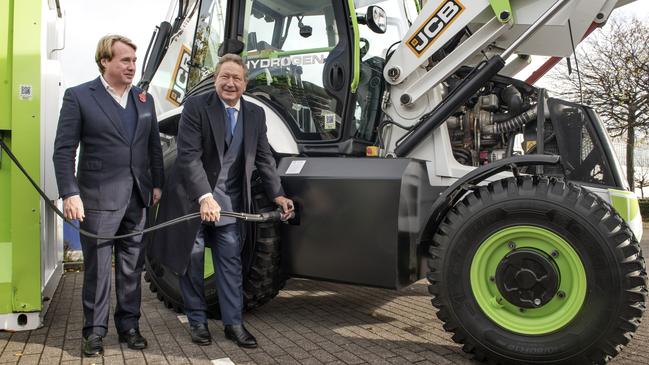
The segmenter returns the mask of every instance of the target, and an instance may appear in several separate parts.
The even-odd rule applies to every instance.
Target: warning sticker
[[[324,129],[327,130],[335,129],[336,127],[336,115],[332,113],[327,113],[329,114],[324,114]]]
[[[291,162],[285,173],[288,175],[289,174],[299,174],[302,170],[306,162],[305,160],[296,160]]]

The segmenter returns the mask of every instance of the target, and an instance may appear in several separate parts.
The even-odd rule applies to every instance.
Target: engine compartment
[[[497,77],[483,87],[480,92],[472,97],[452,116],[446,120],[454,156],[459,163],[470,166],[481,166],[508,157],[524,154],[533,153],[536,146],[539,90],[516,80],[501,77]],[[459,85],[463,76],[461,72],[447,80],[450,90]],[[546,123],[547,131],[551,133],[551,123]]]

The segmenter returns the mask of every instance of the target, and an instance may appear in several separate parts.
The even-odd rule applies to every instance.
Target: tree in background
[[[574,101],[580,101],[582,94],[584,103],[593,107],[603,119],[611,136],[615,137],[626,136],[626,170],[629,186],[635,187],[634,158],[634,147],[638,136],[649,129],[649,22],[636,18],[610,20],[603,28],[594,32],[578,49],[576,54],[581,76],[581,87],[576,71],[569,75],[565,63],[548,76],[559,84],[562,90],[553,90],[563,96]]]
[[[635,188],[639,189],[641,193],[641,198],[644,199],[645,197],[644,192],[644,188],[649,186],[649,166],[639,166],[635,172]]]

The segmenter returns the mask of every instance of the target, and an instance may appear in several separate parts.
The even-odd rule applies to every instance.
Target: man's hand
[[[162,192],[163,191],[159,188],[153,188],[152,201],[152,205],[154,205],[158,203],[161,198]]]
[[[202,221],[212,222],[219,221],[221,208],[211,195],[204,197],[200,202],[200,211]]]
[[[279,196],[274,199],[274,202],[282,208],[281,220],[286,220],[292,217],[294,210],[294,204],[292,200],[283,196]]]
[[[63,209],[64,215],[66,219],[72,220],[76,219],[82,222],[85,216],[84,210],[83,203],[79,195],[73,195],[68,197],[63,200]]]

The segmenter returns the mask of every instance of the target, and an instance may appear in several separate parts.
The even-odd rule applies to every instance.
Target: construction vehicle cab
[[[572,51],[571,37],[580,40],[592,23],[603,24],[618,1],[525,1],[450,0],[414,2],[249,0],[245,1],[173,1],[168,22],[163,22],[152,40],[141,82],[155,97],[167,164],[175,163],[175,136],[185,98],[214,89],[212,72],[221,52],[241,53],[248,66],[247,100],[265,108],[269,142],[275,154],[285,189],[300,207],[299,218],[289,225],[257,224],[244,247],[244,296],[246,309],[256,308],[274,297],[290,276],[399,289],[427,277],[434,304],[454,339],[477,358],[498,363],[600,363],[616,355],[627,342],[642,315],[646,293],[646,273],[638,242],[642,232],[637,200],[625,182],[602,123],[591,108],[549,97],[547,92],[510,77],[526,64],[527,55],[569,56]],[[176,277],[161,264],[147,260],[147,278],[169,308],[183,309]],[[207,267],[205,275],[208,306],[218,314],[213,268]],[[253,204],[258,212],[274,208],[259,190]]]

